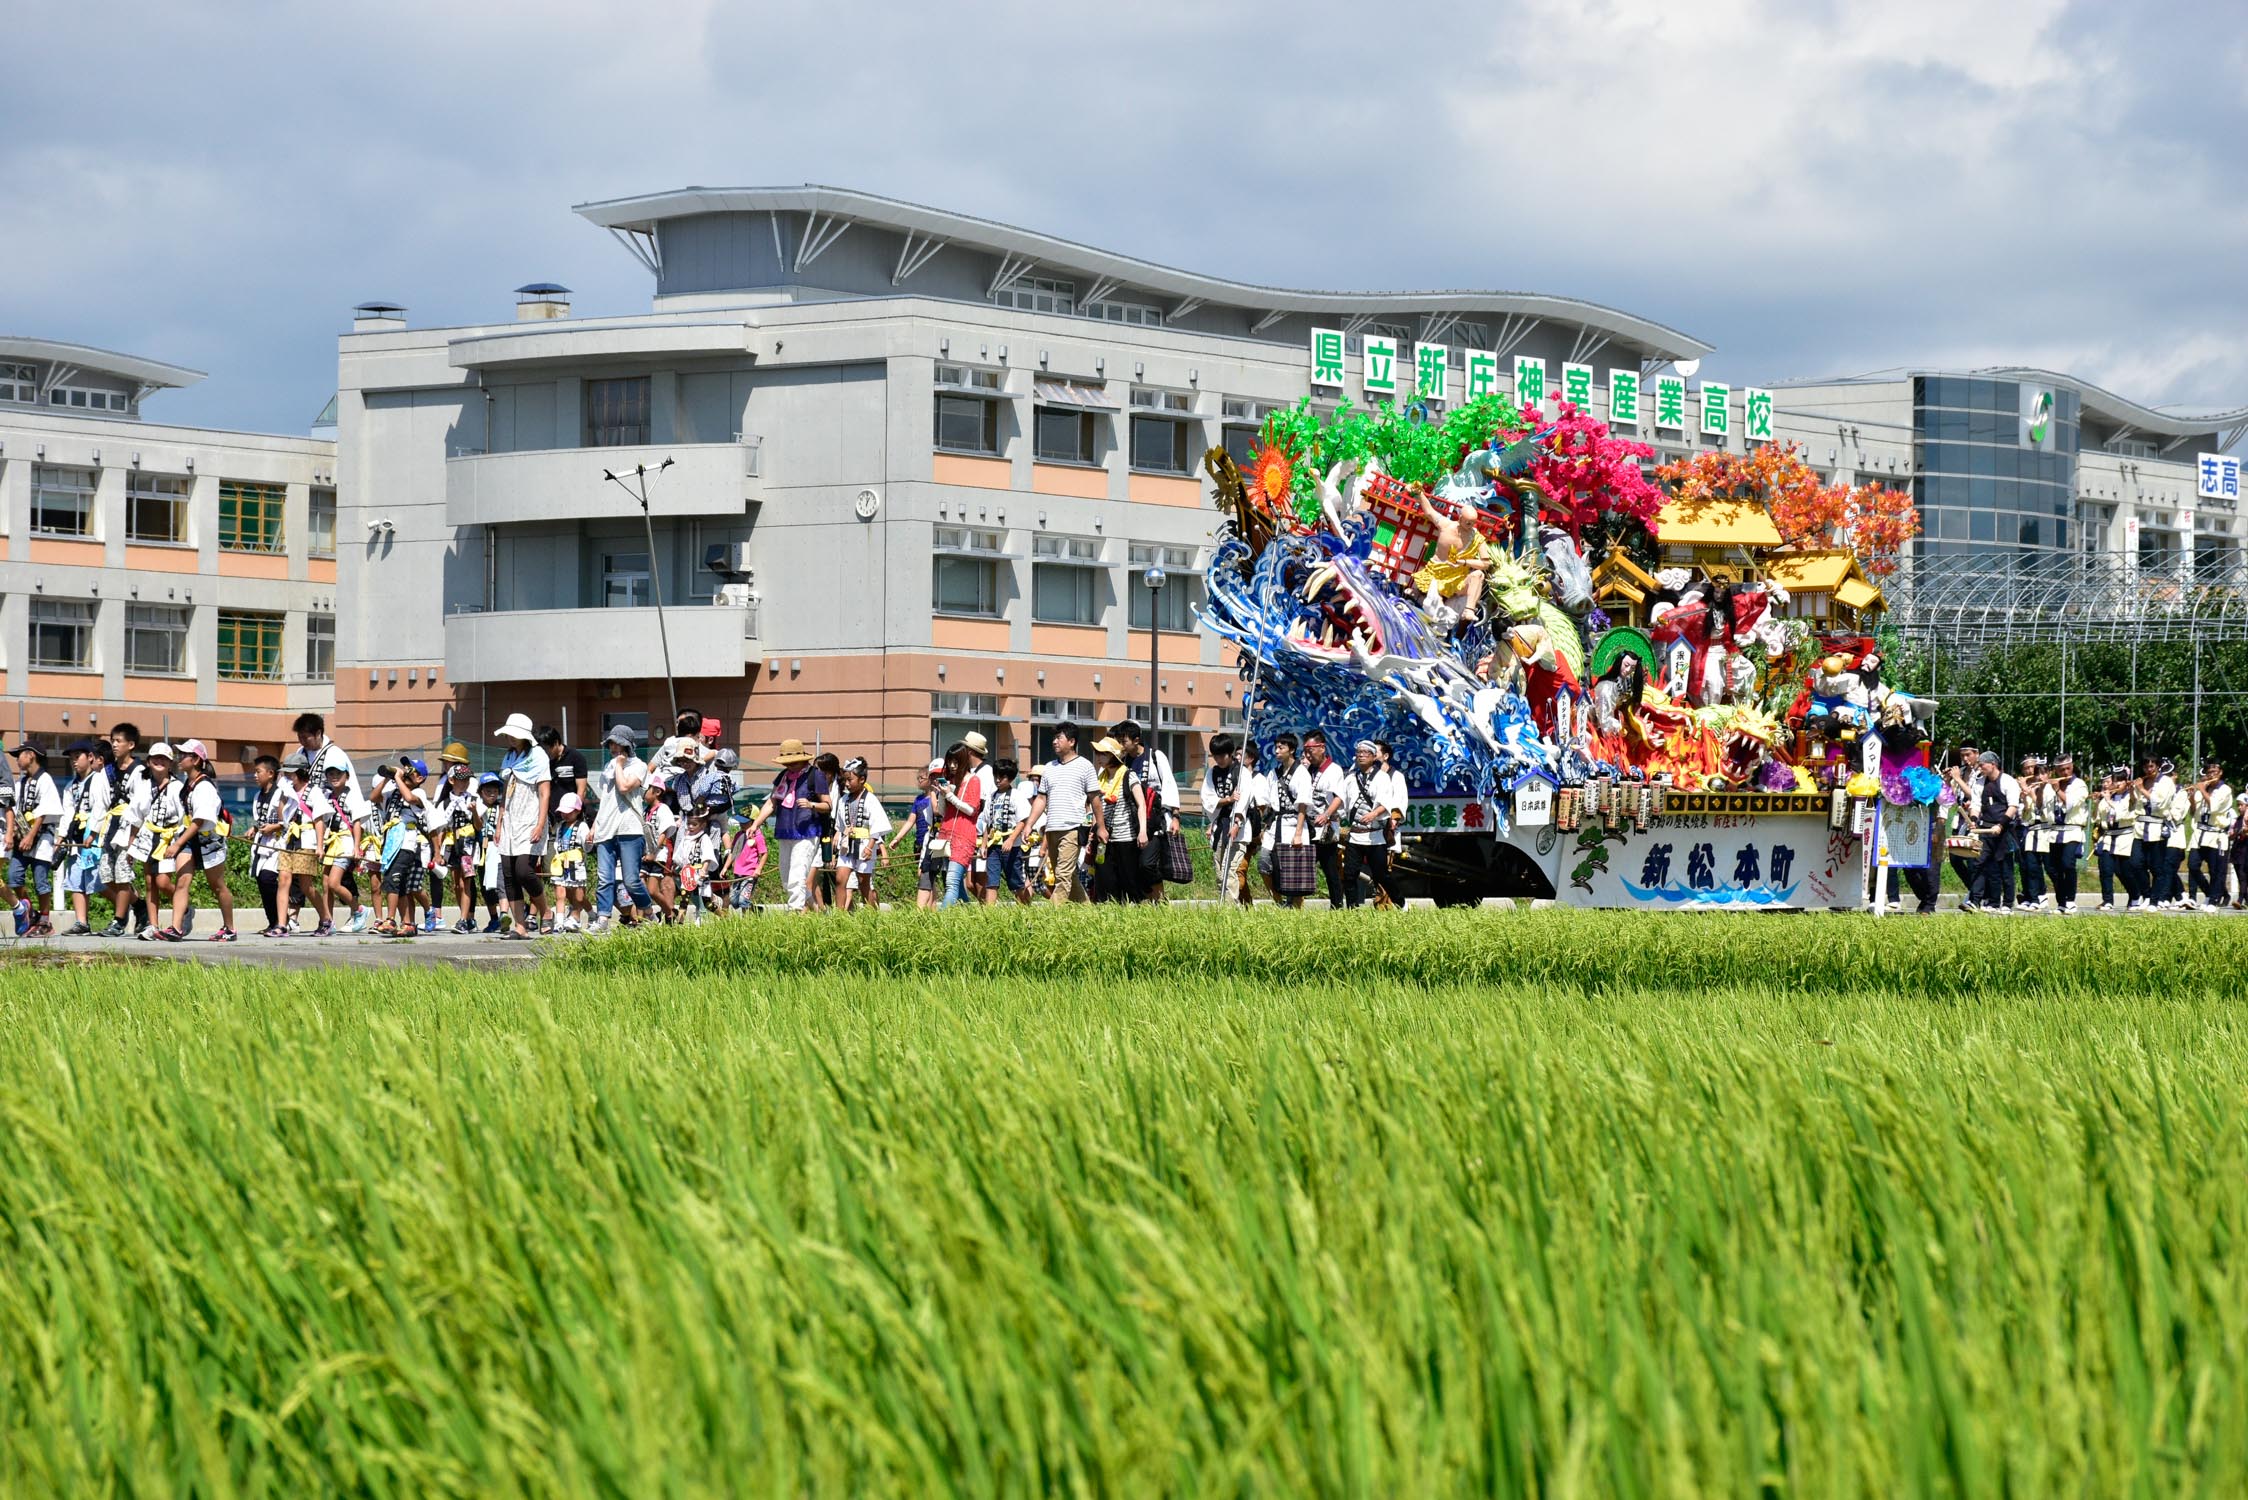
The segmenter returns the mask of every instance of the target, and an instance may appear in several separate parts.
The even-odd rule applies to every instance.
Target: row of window
[[[1104,589],[1111,572],[1099,562],[1099,544],[1090,538],[1041,535],[1033,540],[1031,619],[1042,624],[1103,625]],[[932,610],[940,614],[1003,618],[1002,567],[1012,571],[998,532],[937,527],[938,552],[932,559]],[[1202,579],[1193,572],[1194,548],[1132,543],[1125,590],[1130,628],[1183,632],[1194,629],[1194,610],[1204,599]],[[1146,586],[1151,569],[1164,569],[1166,586],[1158,590]]]
[[[126,414],[131,411],[131,398],[122,392],[57,385],[48,392],[49,406],[81,410],[104,411]],[[38,399],[37,367],[26,363],[0,363],[0,401],[28,404],[36,403]]]
[[[36,597],[28,601],[29,622],[27,664],[34,670],[98,671],[95,643],[100,601]],[[128,675],[180,677],[192,675],[188,644],[194,606],[125,602],[122,670]],[[275,613],[218,609],[215,673],[220,680],[266,682],[284,680],[283,639],[285,616]],[[333,680],[336,626],[332,615],[313,614],[306,616],[304,679],[315,681]]]
[[[225,551],[276,553],[285,551],[285,486],[223,479],[218,484],[218,545]],[[31,529],[36,534],[74,539],[97,538],[97,470],[57,465],[36,465],[32,477]],[[126,479],[124,526],[127,541],[168,545],[188,545],[191,477],[133,469]],[[313,487],[308,508],[308,547],[312,556],[335,556],[336,493],[331,487]]]

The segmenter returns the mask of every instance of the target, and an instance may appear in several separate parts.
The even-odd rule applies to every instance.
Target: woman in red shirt
[[[976,855],[977,825],[982,803],[982,788],[973,775],[974,765],[968,746],[957,741],[946,749],[942,774],[932,779],[930,795],[938,814],[937,836],[947,845],[950,859],[941,906],[949,906],[965,899],[967,878]]]

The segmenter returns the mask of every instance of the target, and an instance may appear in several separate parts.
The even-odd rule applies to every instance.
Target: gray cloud
[[[570,203],[688,185],[825,181],[957,208],[1187,267],[1290,286],[1522,288],[1592,297],[1672,324],[1719,345],[1707,371],[1739,382],[1927,363],[2033,362],[2069,370],[2153,403],[2248,403],[2248,365],[2221,301],[2248,246],[2243,49],[2233,14],[2214,5],[1961,5],[1955,0],[1711,0],[1692,6],[1529,0],[1457,6],[1147,4],[1100,14],[1028,5],[767,7],[690,3],[453,7],[422,0],[367,18],[295,5],[64,10],[40,20],[35,65],[13,69],[0,179],[11,213],[0,328],[127,349],[209,370],[212,379],[156,408],[178,420],[300,430],[333,389],[335,337],[351,303],[378,294],[409,304],[418,323],[504,317],[514,284],[557,278],[593,313],[644,308],[646,276]]]

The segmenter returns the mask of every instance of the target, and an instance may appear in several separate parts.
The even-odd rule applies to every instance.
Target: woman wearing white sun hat
[[[540,872],[553,787],[551,762],[537,743],[534,729],[526,714],[511,714],[494,737],[512,746],[501,765],[503,796],[497,844],[505,893],[513,925],[504,937],[527,941],[545,917],[545,884]]]

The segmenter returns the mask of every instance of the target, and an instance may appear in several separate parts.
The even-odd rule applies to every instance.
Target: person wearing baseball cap
[[[208,941],[228,943],[236,941],[232,891],[226,877],[229,819],[217,784],[210,771],[210,751],[199,739],[186,739],[177,748],[177,765],[183,785],[183,817],[170,838],[155,851],[160,869],[171,870],[171,923],[155,935],[161,941],[179,941],[186,935],[195,876],[199,868],[219,907],[222,926]]]
[[[15,909],[17,933],[26,936],[52,936],[51,906],[53,891],[53,867],[65,811],[59,791],[46,769],[47,752],[27,739],[11,748],[16,767],[15,806],[9,811],[7,824],[8,888],[17,893]]]
[[[506,940],[529,941],[540,928],[547,914],[546,882],[541,867],[546,850],[547,830],[555,788],[551,761],[527,716],[513,713],[497,735],[515,745],[503,760],[500,772],[504,788],[497,842],[511,927],[500,935]]]
[[[101,888],[102,834],[111,797],[106,744],[82,737],[64,748],[74,774],[63,796],[64,810],[59,831],[56,862],[61,892],[69,898],[77,920],[66,936],[91,936],[90,902]]]

